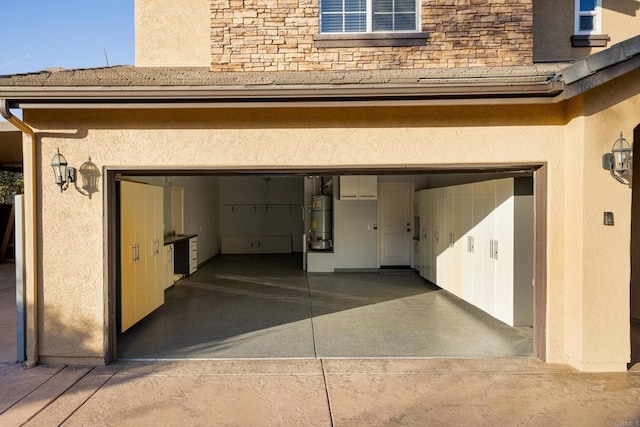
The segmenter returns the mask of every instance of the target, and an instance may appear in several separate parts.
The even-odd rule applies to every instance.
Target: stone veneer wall
[[[319,48],[314,45],[313,35],[318,33],[319,17],[319,0],[211,0],[211,71],[312,71],[390,69],[407,69],[439,67],[504,66],[532,64],[533,54],[533,15],[532,0],[423,0],[421,31],[429,33],[425,46],[403,47],[373,47]]]

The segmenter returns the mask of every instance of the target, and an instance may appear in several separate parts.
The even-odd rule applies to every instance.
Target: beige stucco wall
[[[210,0],[182,0],[178,1],[164,0],[135,0],[135,66],[210,66]]]
[[[565,61],[576,60],[606,48],[584,48],[572,47],[570,38],[574,33],[574,20],[575,0],[537,0],[533,2],[534,24],[533,32],[534,36],[534,45],[533,52],[534,62],[559,61]],[[611,38],[608,47],[637,35],[640,27],[640,8],[637,2],[622,2],[615,0],[602,0],[602,32]]]
[[[81,165],[89,156],[100,168],[137,167],[184,168],[340,166],[359,165],[418,165],[541,162],[548,163],[547,322],[547,361],[565,363],[589,370],[622,370],[628,361],[629,324],[624,309],[624,286],[628,286],[628,266],[624,264],[626,246],[617,244],[628,227],[630,199],[626,189],[598,169],[604,142],[616,137],[602,125],[613,120],[609,113],[580,119],[580,99],[563,105],[527,106],[317,109],[150,111],[25,111],[25,120],[40,131],[39,203],[43,215],[38,228],[41,246],[40,257],[41,327],[40,354],[43,360],[66,361],[72,354],[100,364],[104,355],[105,295],[105,244],[98,236],[104,236],[104,189],[90,200],[71,189],[62,194],[53,182],[49,163],[58,146],[72,167]],[[627,109],[636,107],[637,99],[616,105],[615,119],[624,130],[633,127]],[[615,211],[617,227],[602,228],[602,210]]]
[[[632,273],[630,291],[630,305],[631,317],[637,321],[640,321],[640,224],[636,223],[632,227],[632,262]],[[634,170],[633,175],[636,177],[633,181],[632,216],[633,221],[637,221],[640,216],[640,179],[637,177],[640,176],[640,162],[634,162],[633,166]],[[634,158],[640,158],[640,122],[634,130],[633,140],[628,140],[634,144]]]
[[[604,85],[590,92],[585,98],[584,138],[582,155],[583,191],[584,202],[582,211],[583,241],[582,254],[584,276],[582,280],[582,332],[583,342],[580,367],[585,370],[591,370],[593,361],[612,359],[617,349],[616,343],[625,343],[629,352],[629,330],[624,327],[611,327],[612,324],[626,325],[629,321],[629,304],[631,216],[631,188],[616,181],[601,166],[603,153],[610,150],[621,131],[631,140],[634,128],[640,123],[640,95],[627,99],[629,93],[640,94],[640,71],[636,71],[611,84]],[[603,226],[603,211],[613,211],[616,226]]]

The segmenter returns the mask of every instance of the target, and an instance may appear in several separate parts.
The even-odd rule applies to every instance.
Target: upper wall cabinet
[[[366,175],[359,176],[349,175],[340,177],[340,200],[377,200],[377,176],[364,176]]]

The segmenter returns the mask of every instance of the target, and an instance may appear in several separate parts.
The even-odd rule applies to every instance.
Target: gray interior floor
[[[178,282],[165,292],[165,304],[119,337],[118,354],[123,359],[226,358],[413,357],[528,357],[533,355],[532,327],[510,327],[423,279],[413,271],[387,270],[371,273],[343,273],[307,274],[301,270],[301,255],[227,255],[218,257],[198,270],[195,274]]]

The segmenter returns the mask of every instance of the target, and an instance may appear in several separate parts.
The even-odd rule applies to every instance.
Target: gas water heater
[[[331,211],[332,196],[324,195],[313,195],[311,201],[310,241],[310,249],[315,250],[327,250],[332,248],[332,209]]]

